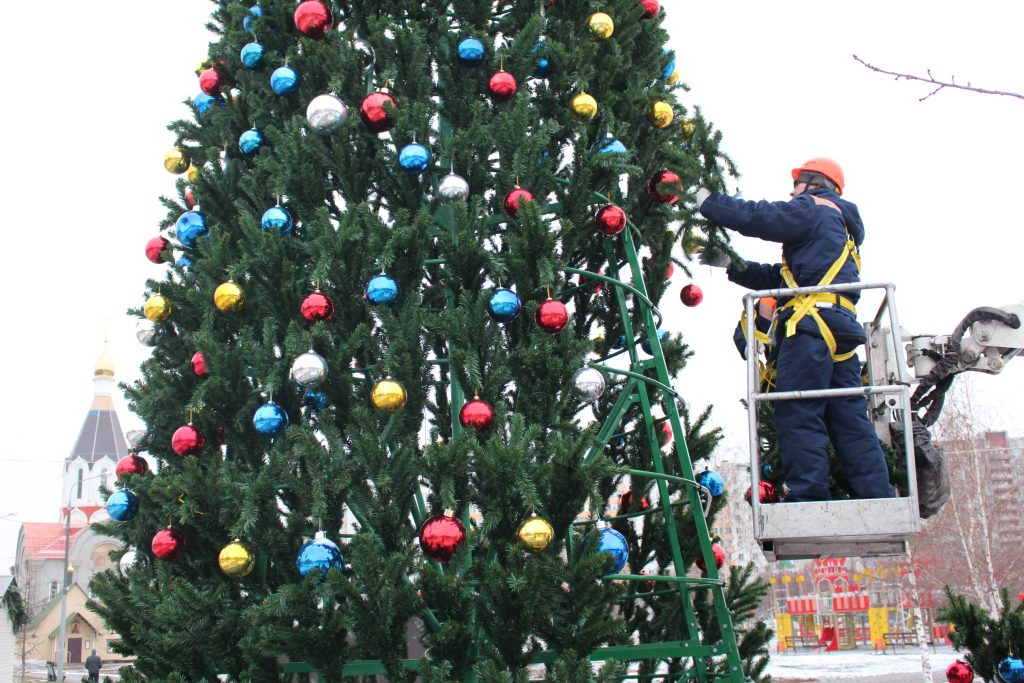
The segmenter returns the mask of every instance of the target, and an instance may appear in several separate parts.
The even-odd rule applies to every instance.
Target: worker
[[[805,287],[859,282],[859,247],[864,238],[864,227],[856,206],[841,197],[846,179],[839,164],[829,158],[815,158],[792,170],[793,188],[790,201],[747,201],[699,188],[695,194],[698,211],[712,222],[746,235],[782,244],[782,263],[770,264],[750,262],[735,265],[723,252],[708,250],[701,254],[701,263],[727,268],[729,280],[752,290]],[[867,413],[866,398],[862,395],[784,400],[774,403],[775,421],[788,502],[830,500],[828,443],[830,439],[846,473],[852,495],[857,498],[883,498],[896,496],[889,479],[887,463]],[[774,329],[776,353],[776,391],[781,392],[857,387],[861,382],[861,366],[855,349],[865,341],[863,328],[857,321],[855,306],[860,292],[809,294],[779,299]]]

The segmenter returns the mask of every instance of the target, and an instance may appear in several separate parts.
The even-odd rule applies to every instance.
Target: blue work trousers
[[[828,443],[830,439],[846,472],[852,495],[857,498],[885,498],[897,495],[889,480],[885,458],[874,429],[867,415],[866,396],[852,396],[776,401],[775,406],[775,423],[785,481],[789,491],[785,500],[794,502],[830,500]],[[777,360],[777,392],[855,387],[861,385],[861,364],[856,355],[847,360],[835,363],[823,338],[804,332],[798,332],[794,336],[781,338]]]

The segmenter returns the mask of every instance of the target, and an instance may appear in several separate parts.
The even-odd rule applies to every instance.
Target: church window
[[[52,599],[55,597],[58,591],[59,585],[57,581],[53,581],[50,585],[49,597]]]
[[[76,497],[80,499],[82,498],[83,490],[83,479],[84,477],[83,472],[80,468],[77,475],[77,492]]]

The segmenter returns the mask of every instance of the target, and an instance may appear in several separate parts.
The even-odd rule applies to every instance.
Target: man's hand
[[[704,202],[712,193],[708,188],[701,187],[696,190],[695,195],[695,199],[696,207],[699,211]]]
[[[731,263],[731,258],[726,252],[716,249],[702,249],[699,253],[699,264],[715,267],[728,268]]]

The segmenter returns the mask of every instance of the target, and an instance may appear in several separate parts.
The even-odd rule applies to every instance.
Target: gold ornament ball
[[[652,124],[659,129],[663,129],[670,125],[674,117],[674,113],[671,105],[664,101],[656,101],[650,106],[649,114]]]
[[[679,78],[679,73],[677,69],[672,72],[666,80],[666,83],[671,86],[671,85],[675,85]]]
[[[163,161],[164,168],[170,173],[178,175],[190,169],[190,160],[187,151],[181,147],[174,147],[165,153]]]
[[[588,29],[592,36],[599,39],[607,39],[614,33],[615,23],[608,14],[601,12],[596,12],[589,17],[587,24]]]
[[[691,137],[696,131],[696,126],[695,122],[691,119],[687,118],[682,121],[681,125],[681,129],[683,133],[686,137]]]
[[[155,323],[162,323],[170,318],[172,311],[172,306],[170,300],[159,294],[153,294],[146,302],[144,306],[144,314],[146,318]]]
[[[247,576],[254,568],[256,561],[255,555],[251,547],[246,543],[236,539],[224,547],[219,553],[218,562],[221,571],[226,575],[233,578],[241,578]]]
[[[593,119],[596,115],[598,109],[598,105],[595,98],[586,92],[581,92],[570,99],[570,107],[574,116],[581,121],[585,121]]]
[[[198,177],[198,168],[193,165],[188,168],[188,172],[187,177],[189,182],[194,184]]]
[[[541,516],[534,514],[521,523],[517,531],[517,538],[524,549],[530,552],[537,553],[544,551],[549,547],[554,537],[554,531],[552,525]]]
[[[407,401],[407,396],[404,388],[400,383],[389,376],[379,381],[373,388],[371,394],[371,401],[374,407],[379,410],[386,413],[397,413],[403,409]]]
[[[233,313],[241,310],[244,304],[244,293],[240,286],[230,280],[223,283],[217,287],[214,293],[214,304],[219,311],[226,313]]]

